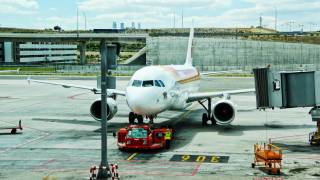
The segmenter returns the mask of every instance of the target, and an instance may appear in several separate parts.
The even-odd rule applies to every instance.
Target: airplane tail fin
[[[191,27],[190,32],[188,43],[187,55],[186,58],[185,65],[189,65],[192,66],[192,44],[194,36],[194,29],[192,28]]]

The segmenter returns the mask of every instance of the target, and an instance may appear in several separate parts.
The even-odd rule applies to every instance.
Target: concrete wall
[[[250,70],[255,67],[262,67],[271,64],[274,69],[279,70],[299,70],[302,68],[312,70],[319,69],[320,59],[320,46],[307,44],[275,42],[257,41],[231,39],[213,38],[195,38],[193,45],[193,55],[194,65],[203,71],[224,70],[237,69]],[[155,37],[147,39],[147,64],[183,64],[185,59],[188,39],[187,37]]]

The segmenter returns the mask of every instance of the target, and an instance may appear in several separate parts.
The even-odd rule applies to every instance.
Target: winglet
[[[19,75],[20,72],[20,68],[19,68],[16,70]]]
[[[191,27],[190,32],[188,44],[187,54],[186,58],[185,65],[189,65],[192,66],[192,44],[194,36],[194,29],[192,28]]]

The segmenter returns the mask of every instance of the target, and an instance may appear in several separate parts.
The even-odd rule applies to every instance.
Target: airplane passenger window
[[[163,86],[161,87],[165,87],[164,82],[163,84],[162,80],[159,80],[159,83]]]
[[[160,87],[162,87],[159,81],[157,80],[155,80],[155,86]]]
[[[145,87],[152,87],[153,85],[153,80],[146,80],[148,81],[143,81],[143,82],[142,86]]]
[[[132,84],[132,86],[137,87],[141,87],[142,81],[138,80],[134,80]]]

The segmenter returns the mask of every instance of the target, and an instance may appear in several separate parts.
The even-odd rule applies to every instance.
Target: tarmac
[[[118,113],[108,124],[108,162],[113,163],[118,163],[121,179],[256,179],[320,179],[320,147],[309,146],[308,134],[316,129],[316,125],[308,114],[309,108],[303,108],[279,110],[280,109],[261,111],[256,109],[255,94],[232,95],[232,99],[237,105],[238,112],[231,126],[225,127],[201,126],[201,118],[204,110],[197,102],[184,111],[168,111],[160,114],[154,122],[173,125],[176,131],[176,137],[170,149],[150,152],[122,152],[117,149],[116,140],[111,134],[118,129],[127,125],[129,109],[126,104],[124,97],[117,97]],[[57,86],[32,83],[28,84],[25,78],[14,78],[0,75],[0,127],[17,125],[21,119],[23,130],[12,136],[9,130],[0,130],[0,179],[24,179],[28,180],[39,179],[49,180],[58,179],[89,179],[89,167],[100,164],[100,123],[94,120],[89,114],[89,107],[94,100],[99,99],[99,95],[95,95],[89,91],[76,89],[67,89]],[[270,176],[261,168],[250,168],[254,158],[253,149],[254,143],[266,143],[271,138],[273,143],[283,148],[283,168],[280,176]],[[217,91],[233,89],[254,88],[253,78],[219,77],[212,77],[201,80],[201,91]],[[50,79],[57,82],[65,82],[90,86],[96,86],[95,78],[68,78],[64,80],[60,77]],[[117,89],[124,89],[130,78],[122,77],[117,80]],[[35,77],[36,78],[46,79],[49,77]]]

